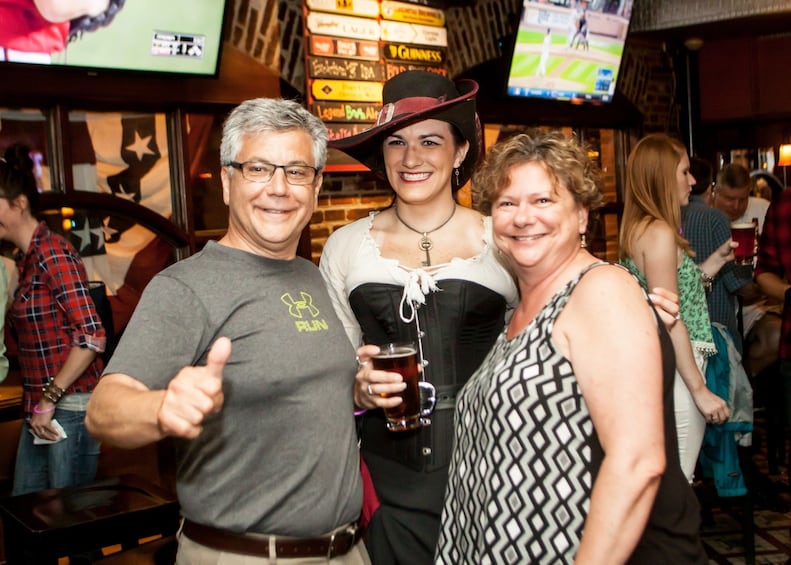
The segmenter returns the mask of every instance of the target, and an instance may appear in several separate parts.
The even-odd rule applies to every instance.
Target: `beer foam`
[[[406,357],[406,356],[415,355],[417,352],[415,348],[401,347],[392,350],[380,351],[380,353],[374,356],[374,358],[379,358],[384,359]]]

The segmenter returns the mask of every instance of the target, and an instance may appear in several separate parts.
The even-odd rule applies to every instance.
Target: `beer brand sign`
[[[403,44],[404,43],[385,43],[382,50],[384,58],[389,60],[431,65],[443,65],[446,61],[446,49]]]
[[[370,124],[327,124],[328,134],[329,141],[333,141],[359,134],[371,128]]]
[[[379,105],[370,103],[346,102],[322,102],[316,101],[311,108],[312,112],[324,122],[359,122],[368,123],[375,122],[378,117]]]
[[[334,80],[330,79],[314,79],[311,88],[311,93],[316,100],[352,101],[361,102],[366,102],[381,103],[383,83],[379,82]]]
[[[434,7],[426,0],[303,0],[305,45],[305,68],[308,108],[327,126],[330,140],[336,140],[363,133],[377,122],[382,101],[382,92],[385,81],[402,72],[418,69],[447,76],[447,36],[445,10]],[[366,167],[342,152],[329,148],[326,169],[332,172],[365,171]]]
[[[335,36],[357,39],[376,41],[380,40],[380,28],[379,23],[375,20],[316,12],[310,12],[307,18],[307,27],[310,32],[316,34]]]
[[[369,17],[374,18],[378,17],[380,11],[378,0],[307,0],[307,6],[312,10],[317,10],[327,12],[341,13],[361,17]]]
[[[433,26],[445,26],[445,15],[443,10],[421,5],[388,0],[383,0],[381,6],[381,13],[383,18],[390,20]]]
[[[447,30],[443,27],[437,27],[392,21],[381,20],[381,37],[384,41],[446,47],[447,45]]]
[[[387,62],[385,65],[385,80],[388,80],[396,75],[409,70],[422,70],[432,72],[444,76],[448,76],[447,68],[427,65],[419,65],[403,63],[397,63]]]
[[[352,60],[336,58],[314,57],[308,58],[309,72],[309,76],[317,78],[344,79],[374,81],[380,81],[384,80],[384,67],[382,63],[376,62]]]
[[[374,41],[357,40],[313,35],[310,38],[310,54],[328,57],[339,57],[349,59],[356,59],[374,61],[380,60],[380,53],[379,44]]]

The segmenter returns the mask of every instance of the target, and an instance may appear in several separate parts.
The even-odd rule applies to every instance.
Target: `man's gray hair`
[[[314,166],[321,171],[326,164],[328,133],[326,127],[321,120],[296,102],[291,100],[268,98],[258,98],[245,101],[232,110],[224,124],[220,150],[221,163],[227,163],[236,160],[245,136],[258,134],[268,131],[279,132],[298,129],[306,131],[313,138],[313,156],[315,160]]]

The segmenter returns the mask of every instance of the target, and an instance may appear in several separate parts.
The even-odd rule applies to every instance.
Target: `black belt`
[[[434,409],[436,410],[455,409],[456,400],[457,394],[461,389],[463,385],[445,385],[445,386],[436,386],[436,401]]]
[[[323,557],[330,558],[346,554],[360,540],[360,529],[355,524],[340,532],[319,538],[301,538],[275,537],[275,549],[277,557],[291,558],[312,557]],[[254,536],[234,533],[199,524],[185,519],[182,529],[182,533],[197,543],[216,550],[239,554],[265,557],[269,557],[270,538],[266,536]]]

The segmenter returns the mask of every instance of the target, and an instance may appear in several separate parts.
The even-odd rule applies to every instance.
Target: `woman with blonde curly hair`
[[[560,132],[542,133],[535,130],[495,144],[472,182],[482,190],[485,212],[491,212],[494,242],[516,275],[521,298],[509,323],[482,364],[459,393],[456,407],[454,447],[442,517],[437,564],[471,563],[707,563],[699,537],[699,507],[679,467],[672,418],[672,345],[644,290],[626,269],[598,260],[585,248],[590,216],[602,202],[596,170],[583,147]]]

